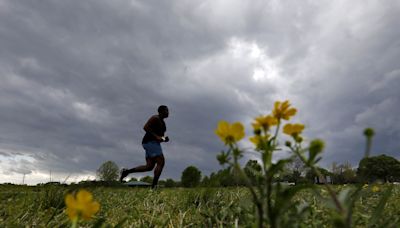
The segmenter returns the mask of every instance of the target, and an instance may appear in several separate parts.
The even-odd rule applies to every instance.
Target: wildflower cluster
[[[284,173],[285,165],[298,157],[306,167],[318,176],[322,176],[317,165],[325,145],[323,141],[319,139],[312,140],[307,147],[303,148],[304,140],[302,134],[305,128],[304,124],[298,123],[285,123],[283,126],[283,133],[289,136],[292,140],[284,143],[293,155],[285,159],[279,159],[275,162],[272,162],[273,153],[280,150],[278,139],[280,128],[284,121],[288,121],[297,113],[297,109],[291,106],[290,102],[287,100],[282,102],[280,101],[275,102],[274,107],[271,113],[266,115],[262,115],[255,118],[252,124],[254,135],[248,139],[254,144],[256,152],[260,155],[259,159],[261,163],[262,170],[251,170],[256,176],[257,183],[252,182],[239,164],[239,159],[243,157],[244,150],[240,149],[237,143],[245,137],[243,125],[238,122],[231,124],[225,121],[220,121],[215,132],[228,147],[228,151],[223,151],[216,157],[221,165],[228,164],[232,171],[236,172],[244,179],[251,194],[257,215],[257,221],[258,227],[265,227],[267,223],[269,227],[298,227],[292,222],[302,220],[310,206],[307,202],[300,203],[294,199],[297,193],[306,188],[316,188],[310,184],[306,184],[293,187],[282,186],[281,182],[275,182],[276,178]],[[355,202],[358,198],[363,187],[362,184],[355,189],[345,187],[338,195],[327,183],[324,191],[328,193],[330,200],[329,205],[334,205],[334,210],[331,216],[332,221],[335,227],[351,227],[352,221],[352,213]],[[366,130],[367,144],[367,157],[369,150],[373,134],[373,130]],[[378,207],[371,218],[371,222],[375,222],[382,212],[382,207]],[[377,192],[381,190],[375,185],[370,191]],[[391,190],[388,190],[388,193],[381,199],[386,201]],[[378,204],[384,205],[384,201]]]
[[[262,163],[262,170],[256,171],[258,183],[255,187],[238,163],[238,159],[242,157],[243,151],[237,146],[237,142],[244,138],[244,128],[242,124],[237,122],[230,124],[225,121],[220,121],[215,132],[229,148],[227,152],[223,152],[216,157],[221,164],[228,164],[237,172],[243,176],[251,193],[257,209],[259,227],[263,227],[267,223],[274,227],[283,225],[290,221],[284,218],[286,217],[280,215],[290,211],[288,205],[292,205],[292,194],[288,197],[288,192],[278,185],[273,185],[273,179],[282,172],[286,163],[290,162],[290,159],[284,159],[276,163],[272,163],[272,156],[274,152],[280,149],[278,146],[278,136],[280,127],[283,121],[288,121],[297,113],[297,109],[291,106],[289,101],[282,102],[278,101],[274,103],[274,108],[270,114],[257,116],[252,124],[254,134],[249,139],[255,146],[257,152],[259,152]],[[305,126],[298,123],[286,123],[283,128],[283,132],[293,138],[298,148],[302,140],[301,134]],[[278,200],[271,201],[273,194]],[[297,189],[292,191],[298,191]]]

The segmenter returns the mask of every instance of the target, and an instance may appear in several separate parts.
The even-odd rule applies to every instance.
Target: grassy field
[[[161,189],[154,191],[148,189],[138,188],[97,187],[85,189],[93,193],[94,199],[100,203],[101,208],[92,221],[80,222],[80,226],[91,227],[100,224],[104,227],[113,226],[123,222],[122,227],[233,227],[237,225],[241,227],[254,227],[255,215],[250,196],[246,188],[194,188],[190,189],[178,188]],[[71,224],[65,212],[64,198],[67,193],[80,189],[80,187],[62,186],[48,186],[38,187],[1,185],[0,190],[0,227],[70,227]],[[331,209],[325,199],[316,196],[307,190],[296,199],[302,203],[308,203],[310,207],[304,220],[299,222],[306,227],[331,227],[329,217]],[[380,185],[380,191],[374,192],[369,187],[362,190],[367,194],[357,203],[353,223],[357,227],[364,227],[368,224],[370,211],[378,204],[377,199],[387,186]],[[385,208],[383,219],[394,221],[400,226],[400,186],[396,186]],[[328,194],[321,188],[317,188],[324,197]],[[337,191],[344,186],[335,186]]]

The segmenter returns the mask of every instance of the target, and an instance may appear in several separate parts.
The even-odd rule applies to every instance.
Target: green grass
[[[196,188],[188,189],[180,188],[160,189],[154,192],[148,189],[138,188],[95,187],[85,189],[93,193],[94,199],[102,205],[94,220],[86,222],[80,222],[81,226],[91,227],[95,224],[103,222],[103,224],[114,226],[123,221],[125,227],[233,227],[236,223],[241,227],[250,227],[254,225],[255,215],[249,193],[246,188]],[[76,187],[50,186],[39,187],[19,186],[8,186],[2,185],[0,189],[0,227],[23,227],[27,226],[46,227],[69,227],[70,223],[65,212],[64,197],[66,193],[76,190]],[[304,205],[308,204],[310,208],[306,217],[301,223],[305,227],[331,227],[329,217],[331,209],[325,199],[319,198],[307,191],[302,193],[295,199]],[[353,222],[356,227],[363,227],[368,224],[369,216],[378,202],[381,192],[374,193],[368,188],[363,190],[366,194],[356,205]],[[400,226],[400,186],[396,186],[385,208],[383,219],[397,220]],[[320,189],[322,196],[327,196],[326,192]],[[335,186],[337,191],[344,186]],[[380,186],[383,191],[385,186]]]

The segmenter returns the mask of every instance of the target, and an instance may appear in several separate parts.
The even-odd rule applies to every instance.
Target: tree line
[[[361,160],[357,168],[353,168],[351,164],[347,162],[340,164],[336,162],[332,163],[329,169],[319,168],[319,173],[324,176],[319,177],[311,170],[306,169],[301,161],[296,159],[286,166],[286,172],[273,181],[280,182],[288,182],[293,184],[312,183],[328,182],[334,184],[370,183],[375,181],[390,182],[400,182],[400,161],[393,157],[382,154],[377,156],[366,157]],[[160,180],[159,184],[166,187],[215,187],[244,186],[246,181],[234,171],[228,168],[222,169],[216,172],[212,172],[209,176],[205,175],[203,176],[200,170],[194,166],[189,166],[183,170],[180,181],[177,181],[172,179]],[[100,180],[107,181],[114,181],[118,179],[119,169],[117,165],[111,161],[106,161],[97,171],[97,175]],[[255,184],[262,171],[261,165],[255,160],[249,160],[246,164],[244,170],[249,179]],[[133,177],[129,181],[140,181],[152,183],[152,176],[146,176],[139,179]]]

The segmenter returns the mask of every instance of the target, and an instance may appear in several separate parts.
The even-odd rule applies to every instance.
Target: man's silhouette
[[[166,130],[166,126],[164,120],[166,118],[169,116],[169,111],[167,106],[163,105],[158,107],[158,115],[154,115],[148,120],[143,129],[145,130],[145,134],[142,141],[143,148],[145,149],[146,157],[146,165],[139,166],[131,169],[122,169],[120,179],[121,183],[125,177],[131,173],[140,172],[150,171],[156,166],[154,172],[154,176],[152,186],[153,189],[157,184],[163,168],[165,162],[160,143],[169,141],[169,137],[164,137]]]

